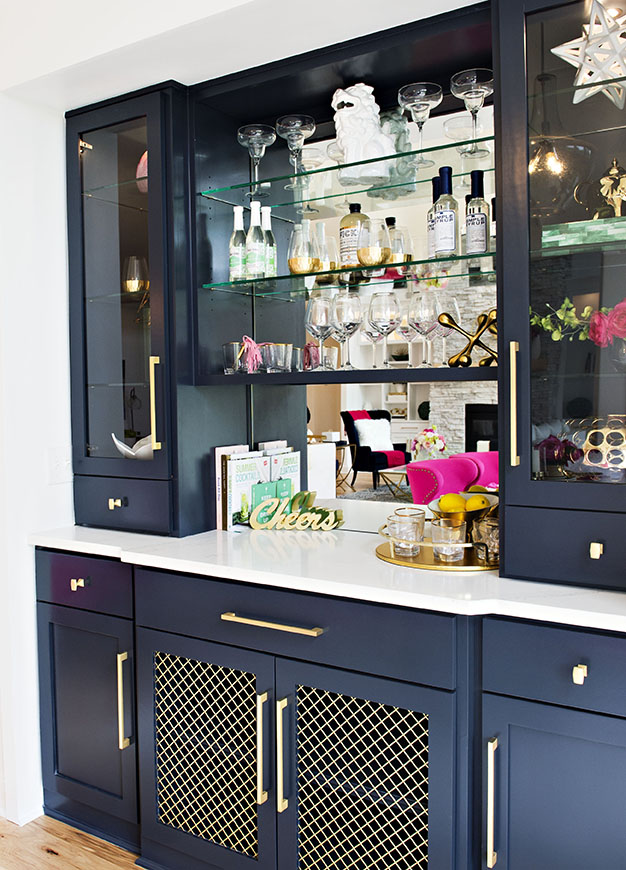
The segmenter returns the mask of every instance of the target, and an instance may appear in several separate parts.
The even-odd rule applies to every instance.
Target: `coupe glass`
[[[432,367],[430,360],[432,344],[432,340],[439,325],[438,316],[441,310],[435,290],[423,290],[414,293],[409,303],[408,316],[408,321],[425,340],[427,347],[427,357],[417,368]]]
[[[302,172],[301,156],[304,143],[315,131],[316,127],[315,120],[309,115],[286,115],[279,118],[276,123],[276,133],[287,141],[290,154],[290,161],[294,167],[296,175]],[[293,189],[298,186],[297,181],[285,185],[285,189]]]
[[[371,327],[383,336],[383,367],[390,367],[387,344],[388,335],[395,330],[401,320],[400,307],[396,293],[388,291],[378,291],[372,294],[370,301],[368,313],[368,320]]]
[[[361,325],[360,330],[360,335],[373,345],[372,356],[372,361],[371,368],[374,369],[378,368],[376,365],[376,353],[375,349],[377,345],[383,341],[383,335],[377,330],[372,327],[369,322],[368,316],[366,315]]]
[[[455,296],[449,293],[440,298],[440,313],[445,312],[452,316],[457,324],[461,325],[461,319],[458,304]],[[449,366],[446,347],[446,338],[451,334],[453,330],[451,326],[445,326],[439,323],[434,336],[442,337],[442,366],[446,367]]]
[[[313,370],[321,371],[330,368],[324,359],[324,340],[329,337],[333,331],[332,312],[332,299],[327,296],[320,295],[318,291],[312,295],[307,305],[305,320],[305,327],[308,333],[319,342],[319,358],[320,362]]]
[[[360,297],[356,294],[343,291],[336,295],[333,304],[332,316],[333,322],[340,331],[342,336],[342,370],[354,370],[355,368],[350,361],[350,338],[359,328],[361,324],[362,308]],[[345,344],[345,359],[343,352]]]
[[[239,128],[237,132],[237,137],[239,144],[247,148],[253,163],[253,185],[247,196],[257,198],[268,196],[268,192],[263,190],[259,186],[259,167],[260,159],[264,156],[266,148],[274,143],[276,139],[276,132],[274,128],[268,125],[254,124],[250,124]]]
[[[430,114],[431,110],[439,105],[443,99],[442,89],[438,84],[430,82],[422,82],[403,86],[398,93],[398,102],[402,110],[409,108],[413,120],[418,126],[419,135],[418,148],[419,152],[413,163],[418,168],[423,168],[434,165],[434,161],[426,158],[422,155],[423,143],[423,127]]]
[[[312,272],[319,271],[321,265],[319,251],[316,238],[311,232],[310,222],[305,220],[300,224],[295,224],[291,234],[288,251],[288,266],[291,274],[307,274]]]
[[[357,256],[360,264],[369,267],[382,265],[391,259],[391,243],[388,228],[384,220],[376,219],[366,219],[361,221],[357,244]]]
[[[485,156],[490,152],[483,145],[479,146],[475,141],[477,137],[477,114],[484,104],[484,99],[493,93],[493,70],[479,68],[462,71],[452,76],[451,81],[451,93],[456,97],[464,101],[466,109],[470,112],[472,121],[472,146],[465,152],[467,157],[476,158]]]

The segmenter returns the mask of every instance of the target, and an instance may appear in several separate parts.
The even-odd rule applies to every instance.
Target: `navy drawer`
[[[133,613],[132,570],[131,566],[111,559],[70,554],[37,549],[36,554],[36,583],[38,600],[102,613],[132,618]]]
[[[136,620],[138,625],[276,654],[448,689],[455,688],[455,617],[386,606],[365,604],[220,580],[142,569],[135,570]],[[317,636],[291,633],[285,630],[222,620],[222,614],[299,628],[320,628],[324,631]]]
[[[75,475],[74,483],[75,516],[77,524],[90,526],[132,531],[168,534],[172,531],[171,506],[171,484],[167,481],[144,480],[108,477],[95,477]]]
[[[504,518],[504,561],[502,572],[503,576],[589,586],[626,589],[626,517],[620,513],[517,507],[506,507]],[[599,558],[591,558],[591,544],[601,544],[602,552]]]
[[[483,621],[483,690],[626,717],[626,638],[619,636],[488,618]],[[580,665],[587,666],[587,675],[581,684],[574,683],[573,669]]]

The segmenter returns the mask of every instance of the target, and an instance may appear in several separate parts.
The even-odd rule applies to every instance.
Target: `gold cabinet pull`
[[[85,588],[85,578],[70,578],[70,588],[72,592],[76,592],[78,588]]]
[[[583,685],[585,680],[588,675],[588,666],[583,664],[578,664],[572,668],[572,680],[574,684],[579,685]]]
[[[128,658],[128,652],[117,653],[117,701],[118,723],[118,749],[123,750],[130,745],[130,739],[125,736],[124,718],[124,693],[123,670],[123,664]]]
[[[268,701],[268,693],[264,692],[263,694],[257,695],[256,704],[257,727],[256,740],[257,774],[257,804],[261,805],[267,801],[268,797],[268,793],[263,789],[264,781],[264,765],[263,742],[263,705]]]
[[[520,465],[520,458],[518,454],[517,433],[517,353],[519,350],[519,342],[511,340],[509,345],[510,351],[510,466],[515,467]]]
[[[162,443],[156,440],[156,399],[155,376],[155,369],[156,365],[160,364],[160,356],[149,356],[149,392],[150,398],[151,444],[153,451],[162,449]]]
[[[493,738],[487,741],[487,810],[486,865],[488,869],[494,868],[497,862],[497,853],[495,850],[495,753],[498,746],[498,738]]]
[[[223,612],[220,617],[222,621],[234,622],[236,623],[286,632],[296,634],[312,637],[319,637],[326,630],[320,627],[306,628],[267,621],[239,616],[234,612]]]
[[[284,796],[284,750],[283,727],[283,712],[287,707],[289,699],[285,698],[276,702],[276,755],[277,775],[276,784],[277,812],[282,814],[288,807],[288,801]]]
[[[111,511],[118,507],[123,507],[122,498],[108,498],[108,509]]]
[[[589,548],[589,554],[590,558],[596,560],[600,559],[603,554],[604,549],[604,545],[599,542],[591,542]]]

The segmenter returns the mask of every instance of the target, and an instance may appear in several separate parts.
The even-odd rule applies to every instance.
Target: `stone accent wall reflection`
[[[497,384],[493,382],[463,382],[458,384],[448,383],[432,383],[430,389],[430,424],[435,424],[438,430],[446,439],[449,453],[465,452],[465,404],[497,404]]]

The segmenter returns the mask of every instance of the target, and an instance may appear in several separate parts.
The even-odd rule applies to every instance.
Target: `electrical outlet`
[[[49,447],[47,451],[48,469],[48,483],[51,485],[69,483],[72,479],[72,471],[71,448],[68,446],[58,446],[56,447]]]

